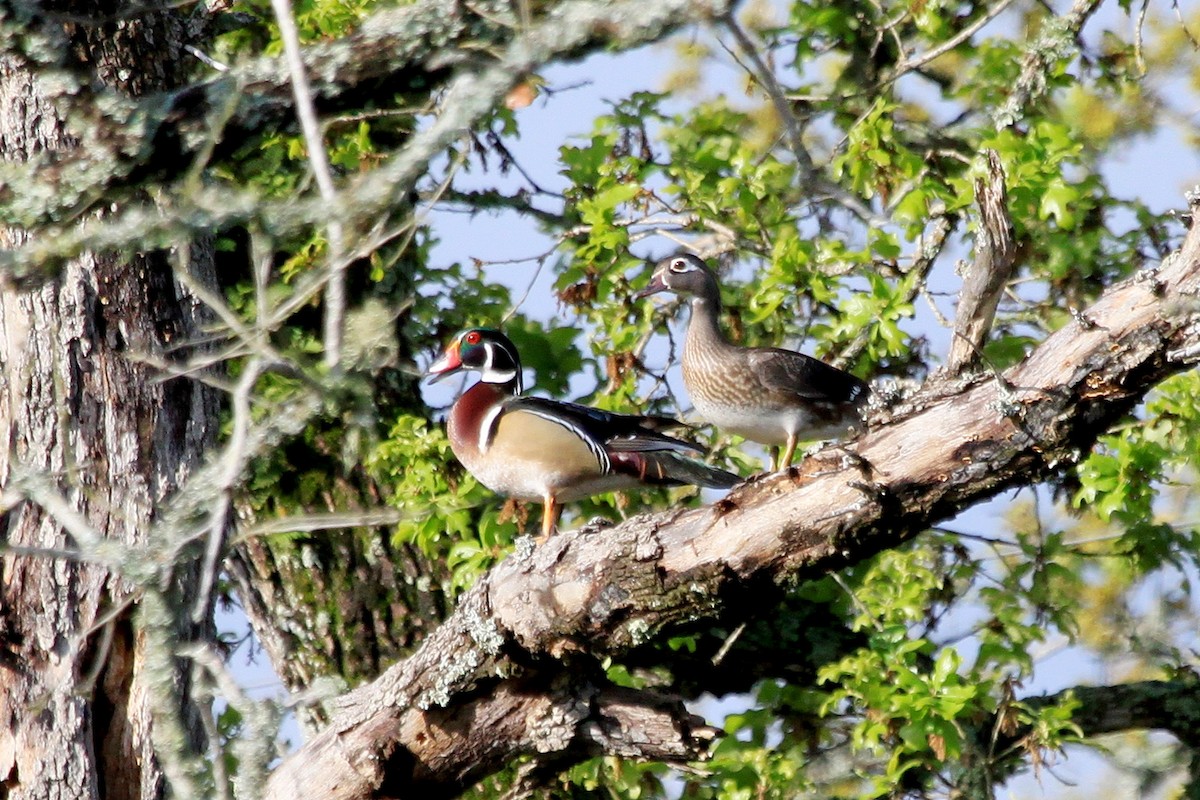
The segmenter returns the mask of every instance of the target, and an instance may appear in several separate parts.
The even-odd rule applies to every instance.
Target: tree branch
[[[1044,698],[1034,698],[1025,702],[1035,705],[1053,705],[1062,701],[1068,692],[1073,694],[1081,708],[1072,716],[1087,737],[1134,729],[1158,729],[1168,731],[1189,746],[1200,746],[1200,719],[1196,717],[1195,706],[1200,687],[1194,674],[1181,679],[1166,681],[1144,681],[1121,685],[1086,687],[1078,687]]]
[[[979,229],[976,236],[975,261],[968,269],[958,301],[954,331],[946,366],[949,375],[957,374],[977,360],[993,321],[997,307],[1016,260],[1016,246],[1013,239],[1012,224],[1007,208],[1006,177],[998,152],[986,150],[987,177],[975,180],[975,192],[980,211]]]
[[[1102,0],[1075,0],[1071,9],[1065,16],[1048,18],[1038,39],[1027,48],[1021,70],[1012,92],[1003,105],[996,109],[993,115],[993,122],[996,129],[1001,130],[1015,125],[1023,119],[1029,104],[1047,91],[1047,77],[1053,64],[1060,59],[1068,59],[1075,55],[1075,40],[1088,20],[1100,6]]]
[[[676,763],[702,760],[720,732],[689,712],[678,699],[652,691],[640,691],[609,685],[593,662],[577,670],[528,671],[516,678],[483,680],[453,704],[424,708],[401,702],[378,708],[362,724],[332,735],[327,732],[311,740],[306,758],[291,759],[271,776],[267,798],[312,797],[364,800],[381,796],[438,798],[454,796],[522,754],[535,754],[553,764],[570,764],[598,754],[611,754]]]
[[[1195,674],[1187,674],[1171,680],[1149,680],[1117,685],[1074,687],[1054,694],[1025,698],[1020,702],[1034,709],[1058,705],[1072,697],[1077,703],[1071,718],[1086,738],[1130,730],[1166,730],[1194,751],[1200,744],[1200,723],[1195,710],[1199,688]],[[996,739],[993,751],[1010,755],[993,766],[991,775],[982,776],[991,785],[998,785],[1016,772],[1023,764],[1026,748],[1022,744],[1031,733],[1027,726],[1014,726]],[[981,729],[989,731],[995,724],[994,720]],[[1193,772],[1198,758],[1193,754]]]

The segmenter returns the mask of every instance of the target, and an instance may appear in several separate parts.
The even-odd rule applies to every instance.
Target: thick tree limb
[[[1180,679],[1164,681],[1143,681],[1121,685],[1078,687],[1043,698],[1032,698],[1026,702],[1032,705],[1053,705],[1061,702],[1069,691],[1079,703],[1079,709],[1074,715],[1074,719],[1088,737],[1134,729],[1158,729],[1168,731],[1185,743],[1200,747],[1200,720],[1194,711],[1200,687],[1194,674]]]
[[[1086,738],[1132,730],[1163,730],[1169,732],[1195,752],[1200,748],[1200,721],[1195,710],[1200,686],[1194,673],[1167,680],[1148,680],[1116,685],[1075,687],[1049,695],[1027,698],[1022,703],[1033,708],[1059,705],[1071,696],[1078,704],[1071,717]],[[995,739],[991,750],[1002,756],[992,768],[992,774],[981,777],[991,786],[998,785],[1019,770],[1024,763],[1026,752],[1025,742],[1031,731],[1025,726],[1001,726],[1002,734]],[[1193,754],[1192,773],[1196,775],[1199,758]],[[995,724],[994,720],[984,728],[989,729]]]
[[[946,366],[948,373],[954,376],[977,360],[992,324],[997,307],[1016,260],[1016,247],[1013,236],[1011,219],[1008,212],[1004,170],[997,152],[989,149],[986,153],[987,178],[975,180],[975,192],[980,211],[979,228],[976,237],[974,262],[968,269],[958,301],[952,340]]]
[[[332,725],[276,770],[269,784],[268,798],[292,798],[304,773],[338,770],[353,762],[390,763],[397,771],[376,771],[350,789],[326,792],[322,799],[366,797],[386,784],[389,795],[402,795],[416,777],[395,754],[424,747],[412,734],[429,726],[424,721],[476,700],[498,676],[535,667],[538,673],[572,674],[569,662],[622,654],[652,639],[661,629],[692,621],[747,616],[793,581],[831,571],[907,540],[935,522],[1011,486],[1030,484],[1073,464],[1112,423],[1130,411],[1156,382],[1191,365],[1168,355],[1191,352],[1200,337],[1200,227],[1193,226],[1181,250],[1159,267],[1112,286],[1088,311],[1051,336],[1024,361],[999,377],[930,382],[918,395],[872,424],[867,434],[843,447],[827,449],[787,472],[750,479],[712,507],[639,516],[595,536],[584,530],[562,534],[537,549],[520,549],[465,594],[457,610],[414,655],[338,701]],[[479,746],[473,739],[498,735],[480,727],[462,737],[446,736],[438,745],[448,753]],[[529,752],[527,731],[513,730],[509,752]],[[440,778],[456,786],[462,777],[443,773]]]
[[[294,763],[291,770],[272,779],[271,791],[294,797],[369,797],[386,796],[432,798],[452,797],[523,753],[543,753],[566,763],[603,753],[649,758],[669,762],[686,762],[701,759],[720,732],[689,713],[678,701],[647,692],[576,680],[564,671],[547,680],[544,674],[488,683],[457,704],[424,712],[394,705],[365,724],[338,737],[318,737],[309,758]],[[450,741],[468,743],[467,747],[445,747]],[[380,741],[392,742],[385,751],[376,747]]]

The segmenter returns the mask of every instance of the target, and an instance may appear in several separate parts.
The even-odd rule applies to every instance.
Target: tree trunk
[[[0,482],[7,493],[20,481],[37,481],[45,492],[59,496],[99,538],[143,546],[159,505],[176,490],[214,439],[218,408],[215,392],[188,378],[168,379],[149,364],[179,358],[180,346],[196,337],[206,319],[205,308],[176,280],[170,256],[164,252],[124,256],[88,253],[64,265],[54,279],[31,289],[0,277]],[[39,503],[4,501],[0,532],[5,548],[0,566],[0,795],[12,798],[156,798],[164,795],[163,771],[151,741],[152,715],[144,638],[133,624],[138,598],[132,584],[107,566],[71,557],[78,542]],[[89,25],[77,22],[43,27],[67,62],[53,66],[73,71],[86,91],[139,94],[178,84],[182,76],[183,22],[171,11]],[[40,76],[41,66],[12,53],[0,57],[0,157],[22,162],[45,150],[66,150],[88,145],[60,113],[69,101]],[[214,283],[212,243],[192,243],[184,261],[197,283]],[[208,622],[179,624],[182,637],[207,637]],[[0,246],[11,247],[25,240],[20,230],[0,231]],[[190,585],[187,568],[173,574],[174,586]],[[180,707],[190,730],[196,731],[195,714]],[[176,668],[175,684],[186,684],[186,673]],[[89,10],[98,17],[113,9]]]

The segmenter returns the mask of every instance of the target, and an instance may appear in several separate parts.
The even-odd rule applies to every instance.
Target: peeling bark
[[[987,150],[986,155],[988,170],[987,178],[975,180],[975,193],[980,212],[979,228],[976,234],[975,261],[968,269],[958,300],[952,340],[945,368],[949,374],[955,375],[979,360],[999,302],[1015,264],[1017,252],[1009,213],[1004,170],[998,154],[993,150]]]
[[[784,473],[750,479],[710,507],[638,516],[603,532],[587,529],[561,534],[539,548],[520,548],[465,594],[455,612],[414,655],[338,701],[332,725],[281,765],[270,779],[268,797],[281,800],[319,779],[322,799],[421,795],[436,783],[459,787],[463,777],[446,770],[436,779],[412,766],[431,745],[413,733],[477,701],[517,673],[534,671],[552,684],[579,675],[578,664],[638,648],[664,629],[695,621],[747,616],[796,581],[829,572],[912,538],[930,525],[1014,485],[1025,485],[1055,474],[1076,462],[1108,427],[1131,410],[1158,381],[1193,364],[1172,354],[1195,353],[1200,337],[1200,227],[1193,226],[1181,250],[1159,267],[1112,286],[1091,308],[1051,336],[1023,362],[999,376],[934,380],[901,404],[872,420],[866,435],[844,445],[830,447]],[[558,741],[557,753],[530,746],[533,721],[499,731],[482,726],[457,734],[442,729],[437,761],[423,754],[420,764],[457,763],[454,752],[479,750],[480,740],[507,737],[507,752],[559,756],[574,748],[584,725]]]

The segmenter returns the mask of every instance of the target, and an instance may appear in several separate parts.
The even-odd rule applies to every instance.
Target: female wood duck
[[[668,290],[690,298],[691,313],[682,360],[683,378],[698,415],[711,424],[753,441],[773,446],[783,445],[783,451],[772,465],[773,471],[790,464],[798,441],[833,438],[845,433],[852,425],[861,425],[861,413],[869,394],[868,385],[856,377],[804,354],[777,348],[743,347],[731,343],[719,328],[720,292],[716,277],[701,259],[691,254],[679,254],[658,262],[648,286],[637,295],[641,297]]]
[[[499,331],[474,327],[459,333],[427,372],[435,382],[462,370],[478,371],[482,379],[455,401],[448,417],[448,437],[454,454],[469,472],[491,490],[517,499],[543,502],[542,539],[547,538],[556,526],[563,502],[646,483],[658,485],[691,484],[709,488],[728,488],[740,481],[739,476],[687,458],[682,454],[702,452],[697,446],[671,437],[661,431],[683,426],[671,418],[617,414],[572,403],[522,396],[521,366],[515,345]]]

